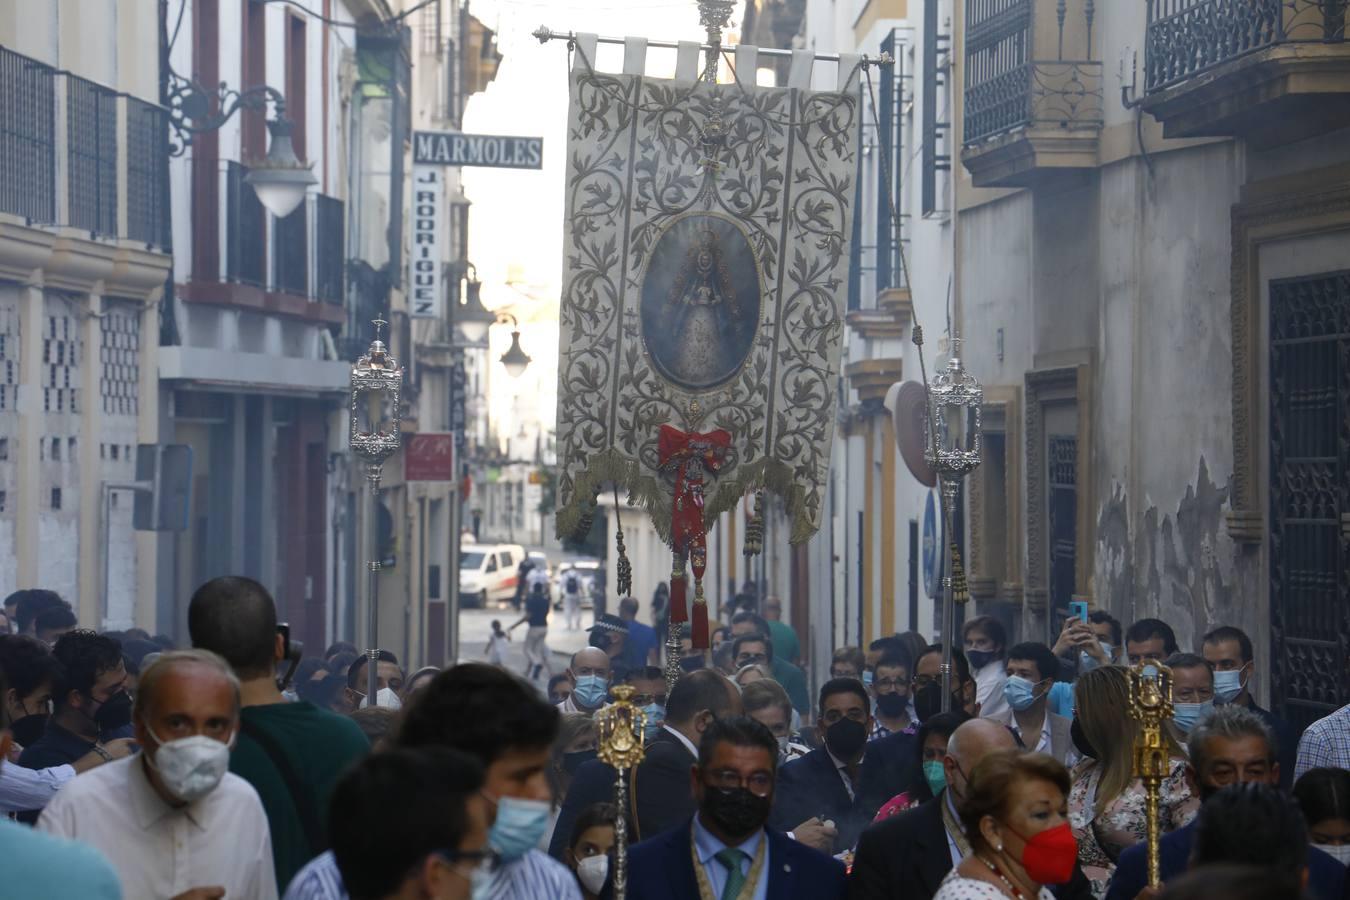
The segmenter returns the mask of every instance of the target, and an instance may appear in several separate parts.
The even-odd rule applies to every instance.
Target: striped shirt
[[[532,850],[524,856],[498,869],[486,896],[490,900],[582,900],[577,880],[569,870],[557,861],[537,850]],[[330,850],[313,860],[298,872],[285,893],[283,900],[349,900],[333,854]]]

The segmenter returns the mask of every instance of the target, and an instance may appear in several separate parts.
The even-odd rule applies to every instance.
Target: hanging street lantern
[[[513,330],[511,347],[499,358],[508,373],[512,378],[519,378],[525,371],[532,360],[523,350],[520,343],[520,330]]]
[[[455,307],[451,323],[458,326],[469,343],[477,344],[485,338],[490,328],[497,320],[497,316],[483,307],[481,299],[482,282],[477,279],[476,268],[470,263],[467,268],[474,270],[472,275],[466,273],[465,286],[466,302]]]
[[[365,463],[370,511],[366,518],[368,556],[367,593],[368,641],[367,706],[376,704],[379,649],[378,644],[378,575],[381,565],[376,526],[379,486],[384,462],[399,450],[401,442],[400,421],[403,372],[380,338],[381,330],[389,323],[378,319],[374,321],[376,333],[367,353],[356,361],[351,372],[351,414],[349,438],[352,452]]]
[[[267,123],[272,138],[265,158],[248,163],[249,170],[244,180],[252,186],[261,204],[276,218],[284,218],[292,212],[304,201],[308,188],[319,183],[309,165],[297,158],[292,141],[293,123],[278,112],[277,117]]]

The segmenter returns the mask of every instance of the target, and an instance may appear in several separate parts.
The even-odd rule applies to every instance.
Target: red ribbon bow
[[[670,622],[677,624],[687,620],[684,560],[689,557],[696,585],[696,597],[691,634],[693,648],[704,649],[709,645],[707,609],[702,597],[702,580],[706,567],[706,530],[703,517],[704,508],[703,481],[705,473],[716,473],[722,466],[731,443],[731,433],[721,429],[707,433],[682,432],[668,425],[661,425],[657,450],[662,468],[676,468],[672,510],[671,540],[675,558],[671,583]]]

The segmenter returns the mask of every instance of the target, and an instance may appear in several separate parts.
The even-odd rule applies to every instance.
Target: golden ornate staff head
[[[594,718],[598,734],[598,757],[616,770],[615,804],[619,812],[615,825],[615,855],[613,885],[613,897],[617,900],[624,900],[627,880],[627,857],[628,773],[641,762],[645,753],[643,741],[647,719],[643,710],[632,703],[634,688],[630,685],[618,685],[611,690],[614,703],[597,713]]]
[[[1171,669],[1159,662],[1146,660],[1128,671],[1129,689],[1129,713],[1141,725],[1134,744],[1134,773],[1141,781],[1146,793],[1146,836],[1149,885],[1157,887],[1161,882],[1159,855],[1160,827],[1158,807],[1160,787],[1170,768],[1168,741],[1163,728],[1173,715]]]

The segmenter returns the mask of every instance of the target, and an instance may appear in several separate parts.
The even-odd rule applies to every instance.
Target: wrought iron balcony
[[[233,160],[202,159],[193,161],[193,249],[191,278],[184,291],[185,299],[193,302],[250,307],[334,323],[344,321],[345,213],[343,201],[321,194],[311,194],[293,213],[282,219],[270,218],[246,180],[248,168]]]
[[[1050,172],[1095,166],[1098,135],[1103,121],[1102,63],[1092,59],[1096,5],[1094,0],[966,0],[966,53],[962,159],[977,186],[1017,186],[1029,184]]]
[[[162,108],[0,47],[0,212],[20,216],[30,224],[71,226],[101,238],[122,238],[166,251],[169,246],[167,113]],[[119,208],[119,185],[125,185],[126,209]]]
[[[1278,140],[1288,142],[1350,124],[1350,45],[1346,41],[1346,21],[1350,0],[1149,0],[1145,65],[1146,109],[1162,122],[1168,137],[1244,135],[1261,147]],[[1281,128],[1272,128],[1273,116],[1279,116]]]

